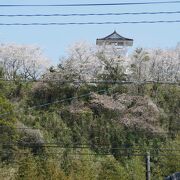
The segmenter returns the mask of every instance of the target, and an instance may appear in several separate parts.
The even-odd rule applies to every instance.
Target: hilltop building
[[[133,46],[133,39],[126,38],[120,35],[115,31],[113,33],[103,38],[97,39],[96,40],[96,45],[103,46],[110,45],[114,45],[118,47],[118,48],[122,48],[126,47]]]

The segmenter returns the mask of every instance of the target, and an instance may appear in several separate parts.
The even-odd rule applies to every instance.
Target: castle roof
[[[96,44],[98,45],[102,45],[104,44],[109,45],[113,44],[119,46],[132,46],[133,44],[133,39],[126,38],[120,35],[115,31],[113,33],[103,38],[100,38],[96,40]]]
[[[115,31],[113,33],[103,38],[97,39],[98,40],[126,40],[133,41],[133,39],[126,38],[120,35]]]

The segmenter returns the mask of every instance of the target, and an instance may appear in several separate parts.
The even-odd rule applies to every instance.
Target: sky
[[[80,26],[76,25],[60,26],[0,26],[0,43],[13,43],[40,46],[47,57],[51,59],[52,64],[55,64],[59,62],[59,58],[66,55],[67,50],[69,46],[76,42],[85,41],[92,44],[96,44],[96,38],[101,38],[107,36],[115,30],[121,35],[130,38],[134,38],[134,45],[132,50],[138,47],[151,48],[164,48],[175,47],[178,42],[180,42],[180,23],[172,23],[170,24],[132,24],[110,25],[86,25]],[[0,7],[0,14],[52,14],[57,13],[61,14],[78,13],[112,13],[135,12],[144,12],[167,11],[180,11],[180,4],[159,4],[154,5],[145,5],[123,6],[108,6],[86,7],[13,7],[9,8],[5,7]],[[44,23],[49,22],[90,22],[121,21],[163,20],[180,20],[180,14],[163,15],[157,15],[117,16],[106,16],[66,17],[0,17],[0,23],[23,23],[40,22]],[[20,0],[0,0],[0,4],[65,4],[88,3],[108,3],[131,2],[136,2],[157,1],[155,0],[110,0],[71,0],[68,1],[64,0],[28,0],[24,1]]]

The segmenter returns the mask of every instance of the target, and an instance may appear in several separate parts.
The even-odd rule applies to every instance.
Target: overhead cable
[[[69,4],[0,4],[0,7],[78,7],[95,6],[121,6],[138,5],[145,5],[162,4],[173,4],[180,3],[180,1],[151,1],[147,2],[128,2],[112,3],[85,3]]]
[[[152,80],[148,81],[149,80],[143,81],[130,81],[114,80],[93,80],[87,81],[79,80],[75,81],[77,80],[60,80],[50,79],[46,79],[42,80],[44,79],[32,80],[22,80],[24,79],[20,80],[18,78],[17,82],[31,83],[34,82],[51,83],[57,83],[64,84],[68,83],[79,84],[136,84],[134,85],[139,84],[152,84],[150,83],[161,84],[176,85],[180,85],[180,83],[179,82],[167,81],[156,81]],[[16,80],[10,79],[6,79],[0,78],[0,81],[7,82],[16,82]]]
[[[112,156],[115,154],[113,153],[77,153],[73,152],[75,153],[67,153],[68,156]],[[118,153],[118,156],[146,156],[146,153]],[[168,157],[179,157],[180,155],[178,154],[163,154],[151,153],[151,156],[157,157],[161,156]],[[65,153],[61,152],[55,152],[53,153],[47,153],[43,155],[62,155]],[[13,152],[13,154],[30,154],[29,152]],[[0,155],[3,154],[12,154],[10,151],[10,153],[6,152],[7,153],[1,152],[0,151]],[[33,155],[41,155],[43,154],[37,153],[33,153]]]
[[[40,147],[53,148],[70,149],[88,149],[93,147],[92,145],[90,146],[74,146],[60,145],[53,143],[49,145],[49,143],[45,144],[47,143],[38,144],[34,143],[16,144],[9,144],[5,143],[7,144],[3,144],[3,147],[13,147],[17,146],[22,147]],[[136,151],[140,150],[144,150],[146,149],[142,147],[121,147],[123,146],[116,147],[100,146],[99,147],[97,143],[96,149],[97,148],[98,148],[102,150],[103,149],[114,150],[136,150]],[[150,148],[145,148],[147,149],[153,151],[180,151],[180,149],[170,148],[158,148],[148,147]]]
[[[152,134],[165,134],[169,135],[174,134],[174,132],[170,132],[166,131],[163,132],[151,131],[146,132],[146,131],[142,129],[143,130],[139,130],[137,128],[135,132],[137,133],[145,133],[149,134],[147,133]],[[45,129],[46,130],[54,130],[54,128],[48,128],[50,127],[45,128],[41,128],[27,127],[21,127],[23,128],[18,127],[14,127],[14,129],[19,130],[23,130],[21,131],[26,130],[41,130]],[[1,126],[0,124],[1,131],[3,131],[3,128],[5,130],[9,128],[8,126]],[[135,133],[133,132],[135,131],[127,131],[130,133]],[[96,130],[96,132],[99,132],[99,130]],[[94,128],[93,131],[95,131]],[[58,144],[57,142],[56,144]]]
[[[55,16],[60,17],[77,16],[113,16],[130,15],[151,15],[168,14],[179,14],[180,12],[180,11],[159,11],[157,12],[132,12],[116,13],[80,13],[64,14],[56,14],[58,13],[54,14],[0,14],[0,17],[57,17]]]
[[[62,103],[66,101],[77,99],[90,96],[90,94],[91,96],[93,92],[89,92],[89,93],[84,94],[77,96],[66,98],[61,99],[56,101],[51,102],[42,104],[35,106],[33,106],[26,109],[28,110],[32,110],[36,108],[40,108],[45,107],[50,105]],[[12,112],[7,112],[0,114],[0,117],[3,117],[7,115],[10,115]],[[94,93],[100,93],[104,92],[102,93],[109,91],[107,90],[97,90],[99,91],[95,91]],[[12,113],[16,112],[20,112],[20,110],[16,110]]]
[[[115,25],[120,24],[149,24],[166,23],[180,23],[180,19],[178,20],[166,20],[150,21],[123,21],[117,22],[119,21],[113,22],[83,22],[58,22],[42,23],[0,23],[0,26],[58,26],[75,25],[110,25],[117,24]]]

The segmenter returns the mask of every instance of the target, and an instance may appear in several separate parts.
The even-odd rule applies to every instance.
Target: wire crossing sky
[[[114,24],[146,24],[163,23],[180,23],[180,18],[179,20],[169,21],[130,21],[114,22],[81,22],[73,23],[75,22],[60,23],[56,22],[46,23],[6,23],[8,24],[4,23],[0,23],[0,26],[46,26],[57,25],[61,26],[70,25],[97,25]]]
[[[26,4],[28,5],[24,4],[0,4],[0,7],[77,7],[82,6],[80,7],[84,6],[82,7],[91,6],[121,6],[138,5],[143,5],[160,4],[171,4],[180,3],[180,1],[158,1],[156,2],[150,1],[148,2],[130,2],[114,3],[95,3],[79,4]]]
[[[59,16],[67,17],[70,16],[113,16],[130,15],[151,15],[168,14],[180,14],[180,11],[162,11],[160,12],[135,12],[125,13],[127,12],[123,13],[91,13],[87,14],[89,13],[83,14],[0,14],[0,17],[40,17]]]
[[[166,0],[114,0],[110,2],[109,0],[98,0],[88,1],[80,0],[76,1],[72,0],[66,1],[68,0],[30,0],[25,1],[13,0],[1,0],[0,5],[0,43],[8,43],[27,44],[40,46],[44,51],[46,56],[51,60],[52,64],[57,64],[62,56],[66,56],[68,47],[76,42],[86,41],[91,44],[95,45],[96,39],[107,36],[115,30],[121,35],[125,37],[134,39],[134,45],[130,50],[131,53],[136,47],[153,48],[162,48],[175,47],[180,40],[179,36],[180,22],[180,1]]]

